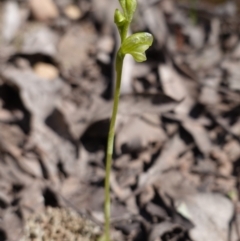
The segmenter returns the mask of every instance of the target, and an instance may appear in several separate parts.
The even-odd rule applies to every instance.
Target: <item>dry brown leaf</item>
[[[212,147],[212,145],[209,137],[207,132],[202,125],[201,125],[195,121],[190,119],[183,121],[182,126],[191,134],[199,149],[203,154],[208,155]]]
[[[20,194],[20,203],[19,205],[21,208],[22,213],[24,221],[26,221],[30,216],[36,212],[39,212],[43,211],[44,207],[44,198],[42,194],[42,184],[41,184],[35,180],[25,188],[24,188]]]
[[[200,97],[199,96],[200,100],[199,100],[202,104],[209,105],[213,105],[219,103],[220,99],[220,97],[218,93],[218,89],[220,82],[221,81],[220,76],[216,76],[218,77],[213,77],[204,79],[204,84],[206,84],[202,87]]]
[[[235,124],[234,123],[231,127],[232,134],[233,132],[236,136],[239,135],[240,135],[240,120],[239,122],[240,118],[239,116],[238,119]]]
[[[110,179],[111,185],[111,187],[116,196],[121,200],[124,200],[131,192],[132,191],[128,188],[124,188],[124,190],[118,183],[115,176],[114,172],[112,172],[111,175]]]
[[[228,241],[229,224],[232,218],[234,209],[231,201],[225,197],[219,194],[209,193],[197,193],[187,196],[185,196],[182,203],[186,206],[184,210],[180,211],[182,215],[190,219],[195,226],[191,231],[190,229],[190,235],[193,240],[200,241],[206,240],[211,241],[217,241],[215,240],[224,241]]]
[[[239,59],[240,57],[240,43],[238,43],[236,47],[233,49],[232,53],[231,57],[232,55],[232,58]]]
[[[54,81],[45,81],[39,77],[30,70],[20,70],[11,66],[7,66],[2,73],[5,78],[6,78],[8,83],[15,86],[19,89],[22,100],[25,106],[34,116],[34,118],[38,118],[44,120],[53,110],[55,105],[60,97],[59,92],[64,86],[63,82],[59,79],[55,79]]]
[[[214,147],[211,151],[211,154],[216,161],[217,161],[219,166],[218,167],[218,171],[220,175],[227,177],[231,176],[233,169],[233,168],[232,164],[227,154],[219,148],[218,147]]]
[[[183,72],[185,76],[189,78],[190,79],[197,79],[196,72],[195,72],[186,64],[185,59],[184,57],[180,55],[176,55],[173,60],[175,65],[177,66],[177,68]],[[191,92],[190,94],[192,94]]]
[[[128,115],[140,115],[143,113],[162,114],[162,113],[170,111],[174,109],[179,103],[170,97],[167,96],[161,93],[151,94],[146,94],[142,93],[144,94],[126,95],[125,95],[121,98],[119,106],[119,114]]]
[[[139,199],[140,205],[143,206],[147,204],[147,208],[146,208],[149,213],[150,211],[149,212],[150,207],[149,204],[151,204],[150,202],[154,197],[155,193],[153,187],[151,186],[147,186],[141,193]]]
[[[41,150],[42,154],[42,160],[45,167],[48,173],[50,178],[55,181],[59,182],[58,177],[58,168],[57,166],[59,162],[63,165],[63,170],[70,175],[76,175],[80,172],[79,165],[79,161],[76,161],[76,148],[70,141],[60,137],[60,136],[51,129],[41,122],[36,119],[33,123],[33,130],[31,136],[31,142],[35,145]]]
[[[9,156],[5,156],[4,159],[4,165],[2,162],[2,170],[1,174],[2,178],[1,182],[6,181],[12,185],[16,185],[22,186],[27,185],[32,182],[32,176],[28,175],[26,175],[26,173],[28,174],[31,172],[23,172],[22,168],[17,165],[16,165],[16,159],[12,158]],[[20,162],[17,163],[18,165]]]
[[[168,65],[159,65],[159,66],[158,70],[161,81],[163,88],[165,94],[178,101],[179,101],[186,97],[187,95],[186,89],[184,85],[184,83],[180,75],[178,75],[174,69]]]
[[[227,143],[226,144],[223,148],[224,151],[230,160],[233,162],[238,161],[236,160],[240,158],[240,153],[239,142],[235,140],[232,140]]]
[[[172,223],[168,221],[164,221],[164,222],[157,224],[153,225],[153,226],[148,238],[148,241],[155,241],[157,240],[162,241],[161,236],[165,235],[163,234],[174,232],[175,229],[182,229],[182,227],[180,225]]]
[[[226,177],[227,176],[223,177],[216,178],[214,189],[215,190],[219,192],[223,193],[229,197],[232,201],[236,201],[237,199],[235,188],[236,186],[236,179],[234,177],[230,177],[226,178]]]
[[[177,133],[172,138],[163,148],[162,152],[161,153],[152,167],[145,173],[140,174],[138,186],[140,187],[147,186],[156,182],[161,176],[163,172],[177,165],[177,159],[180,154],[186,150],[186,145]]]
[[[81,184],[79,178],[72,176],[74,177],[70,177],[65,180],[64,181],[61,186],[60,189],[61,187],[61,194],[66,198],[72,197],[70,196],[72,195],[78,191]],[[86,169],[85,170],[86,172]]]
[[[20,121],[22,118],[23,120],[23,113],[20,111],[13,111],[11,112],[7,110],[3,109],[0,108],[0,122],[7,123],[11,122]]]
[[[190,174],[188,175],[185,174],[176,169],[171,169],[162,173],[158,177],[154,183],[154,186],[158,191],[160,195],[164,194],[170,197],[174,200],[178,200],[181,199],[186,196],[196,193],[197,187],[199,184],[199,180],[193,180]]]
[[[5,212],[2,220],[4,229],[5,230],[7,234],[8,240],[15,241],[19,241],[19,237],[21,237],[23,229],[23,224],[16,211],[10,209]]]
[[[94,95],[90,101],[85,99],[85,101],[80,108],[75,104],[68,101],[64,100],[59,101],[57,105],[59,110],[63,113],[70,128],[73,137],[79,138],[87,128],[90,125],[96,122],[110,118],[112,105],[112,102],[106,101]],[[168,112],[176,107],[178,103],[170,98],[164,95],[159,93],[160,94],[149,94],[127,95],[122,96],[119,105],[119,116],[125,117],[128,116],[140,115],[140,116],[144,113],[149,114],[153,114],[158,115],[162,113]]]
[[[19,127],[14,126],[10,126],[6,124],[0,124],[1,133],[0,134],[0,151],[7,153],[14,159],[16,164],[15,169],[23,173],[33,177],[34,176],[38,176],[42,177],[42,173],[38,160],[34,159],[29,159],[23,156],[21,147],[20,146],[23,142],[25,138],[24,137],[22,132]]]
[[[148,4],[149,3],[141,0],[140,2],[141,4],[140,6],[144,9],[143,14],[144,20],[147,26],[151,32],[152,32],[156,39],[159,46],[163,46],[166,40],[168,34],[168,30],[166,26],[166,21],[164,17],[164,15],[160,7],[152,6],[147,6]]]
[[[213,46],[209,47],[206,47],[201,53],[197,54],[194,53],[189,55],[186,57],[186,61],[193,71],[205,71],[209,70],[218,65],[222,58],[222,54],[221,50],[219,46]]]
[[[176,7],[173,0],[163,0],[161,3],[161,7],[164,13],[167,14],[172,14],[176,11]]]
[[[213,18],[211,21],[211,31],[208,42],[211,45],[215,45],[217,44],[219,40],[220,30],[220,24],[221,24],[219,19],[217,18]]]
[[[168,214],[166,210],[166,208],[165,210],[162,206],[152,203],[154,202],[148,202],[146,206],[146,211],[151,215],[154,217],[157,217],[161,219],[166,219],[167,216],[168,218]]]
[[[200,26],[190,25],[186,25],[183,31],[185,32],[183,33],[189,37],[190,44],[193,46],[194,49],[201,49],[203,47],[205,39],[205,33],[204,29]]]
[[[239,91],[240,90],[240,86],[239,77],[240,76],[239,69],[239,61],[236,61],[226,60],[222,63],[222,67],[227,73],[227,79],[230,89],[237,91],[237,90]]]
[[[121,129],[117,135],[116,140],[116,148],[119,154],[120,151],[121,153],[121,148],[125,149],[125,151],[129,152],[139,151],[143,150],[148,147],[151,143],[161,143],[165,141],[166,137],[166,136],[164,132],[160,127],[151,125],[142,119],[138,117],[133,117],[129,119],[129,120]]]

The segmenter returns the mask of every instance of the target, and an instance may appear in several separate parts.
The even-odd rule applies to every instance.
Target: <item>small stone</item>
[[[68,5],[64,10],[65,15],[70,19],[72,20],[76,20],[80,18],[82,15],[82,13],[80,9],[75,5]]]
[[[55,19],[59,16],[59,12],[53,0],[29,0],[29,5],[33,15],[36,20],[42,21],[46,21],[50,20]]]
[[[107,65],[108,64],[109,64],[111,60],[109,55],[103,52],[99,52],[97,55],[97,60]]]
[[[98,42],[98,50],[99,50],[106,53],[111,53],[113,51],[114,43],[113,38],[109,37],[110,36],[107,36],[100,38]]]
[[[33,68],[35,73],[39,76],[45,79],[50,80],[56,79],[59,75],[59,73],[58,69],[54,66],[53,65],[41,62],[40,62],[35,65],[34,66]]]

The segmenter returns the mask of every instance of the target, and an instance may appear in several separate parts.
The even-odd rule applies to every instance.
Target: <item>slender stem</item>
[[[104,205],[105,225],[105,237],[106,241],[110,241],[110,202],[111,204],[110,195],[110,174],[112,162],[113,146],[114,140],[115,124],[117,115],[119,99],[121,82],[122,71],[124,56],[118,51],[116,58],[116,84],[115,89],[114,100],[110,125],[108,137],[107,147],[106,166],[105,187],[105,201]]]
[[[196,25],[198,20],[197,11],[196,9],[198,0],[191,0],[191,8],[190,15],[193,25]]]
[[[128,30],[130,23],[129,22],[125,24],[122,30],[121,35],[121,42],[123,42],[127,37]]]

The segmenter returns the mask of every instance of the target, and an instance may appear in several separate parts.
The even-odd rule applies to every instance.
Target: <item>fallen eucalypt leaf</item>
[[[129,36],[127,36],[129,27],[133,18],[133,16],[136,10],[137,4],[137,0],[118,0],[123,10],[116,9],[114,17],[114,21],[118,29],[121,39],[121,44],[116,56],[116,81],[113,106],[112,113],[109,130],[107,147],[106,164],[105,187],[105,197],[104,208],[105,226],[104,235],[100,239],[100,241],[111,241],[110,236],[110,210],[111,206],[110,197],[110,174],[112,162],[112,158],[114,137],[114,132],[119,100],[122,73],[123,63],[124,58],[126,54],[132,55],[136,62],[142,62],[146,60],[146,56],[145,52],[152,44],[153,40],[153,36],[149,33],[144,32],[140,33],[136,33]]]

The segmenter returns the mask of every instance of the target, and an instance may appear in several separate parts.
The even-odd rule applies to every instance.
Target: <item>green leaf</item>
[[[130,36],[124,40],[121,46],[120,50],[122,54],[131,54],[135,60],[135,61],[140,62],[142,62],[146,60],[146,58],[145,51],[152,45],[153,41],[153,36],[149,33],[144,33],[136,33]]]

